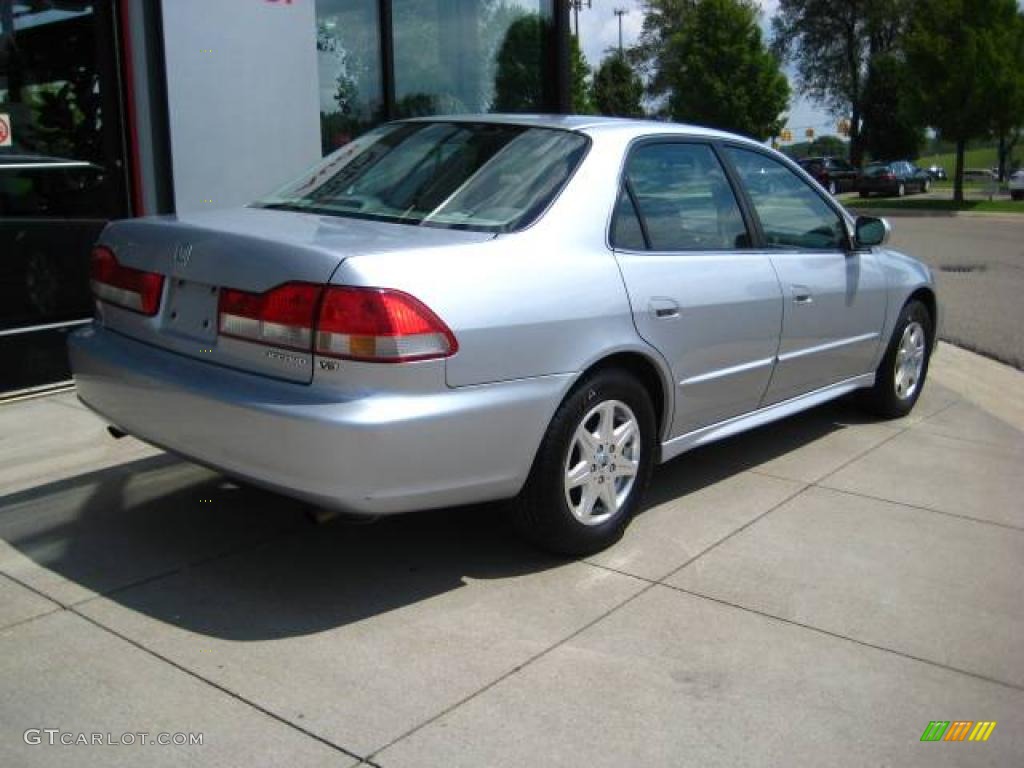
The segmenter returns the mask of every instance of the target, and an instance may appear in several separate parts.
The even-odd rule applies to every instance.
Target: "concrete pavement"
[[[544,557],[515,538],[492,508],[450,510],[383,520],[375,525],[310,524],[296,502],[242,487],[128,439],[115,443],[69,393],[0,408],[0,765],[304,765],[453,766],[1018,765],[1024,756],[1024,607],[1019,588],[1024,548],[1024,374],[944,344],[917,410],[899,422],[874,422],[843,402],[689,454],[658,470],[648,506],[619,545],[584,562]],[[202,732],[202,746],[54,746],[25,744],[28,728],[57,728],[65,732]],[[986,743],[920,743],[923,730],[936,720],[993,720],[999,723]]]

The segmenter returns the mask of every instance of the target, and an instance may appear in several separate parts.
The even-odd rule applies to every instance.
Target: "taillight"
[[[451,356],[458,350],[457,341],[448,326],[419,300],[403,292],[389,289],[336,286],[328,286],[324,293],[316,329],[315,352],[322,355],[355,360],[378,362],[401,362]]]
[[[97,246],[91,252],[90,286],[95,297],[100,300],[135,312],[150,316],[155,315],[159,309],[164,279],[162,275],[120,265],[112,251],[104,246]]]
[[[257,294],[231,289],[221,289],[219,300],[219,331],[222,335],[273,346],[305,351],[311,351],[314,320],[322,292],[322,286],[304,283],[287,283],[264,293]]]

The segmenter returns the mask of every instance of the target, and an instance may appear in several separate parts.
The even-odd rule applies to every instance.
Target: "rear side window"
[[[622,185],[616,205],[612,226],[611,241],[614,247],[629,250],[645,250],[647,246],[642,226],[635,208],[625,186]]]
[[[727,151],[746,189],[761,223],[765,240],[770,247],[822,250],[844,249],[846,244],[845,227],[840,217],[810,186],[783,164],[764,154],[730,146]]]
[[[629,197],[621,194],[612,226],[612,243],[618,247],[636,249],[637,229],[647,234],[649,249],[657,251],[690,251],[744,248],[750,241],[738,204],[719,161],[709,145],[667,142],[641,145],[631,152],[626,165],[624,184],[632,191],[638,210],[633,210]],[[629,221],[638,215],[644,221],[642,230],[639,221]],[[627,237],[633,244],[628,244],[622,239]]]

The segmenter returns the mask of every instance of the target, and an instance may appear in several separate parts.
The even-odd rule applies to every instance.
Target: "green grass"
[[[997,150],[993,147],[966,149],[964,165],[965,169],[989,169],[997,167],[998,163]],[[946,153],[920,156],[916,161],[916,165],[922,168],[927,168],[933,165],[938,165],[944,168],[951,179],[955,169],[955,153]],[[1020,146],[1014,150],[1014,158],[1020,161],[1022,153]]]
[[[994,201],[982,200],[969,200],[962,203],[957,203],[951,200],[937,199],[862,199],[844,200],[844,205],[849,208],[863,208],[883,210],[887,209],[915,211],[942,211],[955,212],[964,211],[975,212],[1024,214],[1024,201],[998,200]]]

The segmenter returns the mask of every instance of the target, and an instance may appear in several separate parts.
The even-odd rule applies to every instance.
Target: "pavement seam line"
[[[814,487],[824,490],[905,507],[925,512],[946,516],[952,518],[1024,533],[1024,526],[1020,526],[983,519],[967,515],[941,510],[904,501],[892,499],[867,493],[814,483]]]
[[[66,608],[69,607],[52,597],[42,592],[38,589],[24,582],[19,578],[0,569],[0,576],[14,584],[22,587],[60,608]]]
[[[655,583],[660,583],[671,577],[728,540],[752,526],[780,507],[798,497],[811,487],[811,484],[803,484],[800,488],[794,491],[781,500],[742,525],[711,544],[693,556],[658,579]]]
[[[620,574],[645,584],[641,589],[610,608],[582,626],[533,655],[480,688],[448,706],[422,722],[404,732],[395,738],[370,752],[366,760],[372,760],[386,750],[439,720],[457,709],[490,690],[540,659],[573,639],[657,586],[658,584],[636,576]],[[585,566],[608,570],[582,560],[573,561]]]
[[[765,618],[855,644],[878,651],[891,654],[951,672],[967,676],[1014,690],[1024,692],[1024,685],[1009,682],[938,662],[906,652],[862,640],[819,627],[801,622],[710,595],[675,585],[665,583],[659,585],[679,592],[738,610],[754,614]]]
[[[261,549],[279,543],[283,543],[300,534],[305,525],[300,523],[292,527],[287,527],[280,531],[281,538],[269,538],[232,548],[228,548],[185,562],[178,566],[137,580],[82,599],[64,606],[71,610],[99,599],[106,598],[117,594],[180,574],[188,570],[240,555],[256,553]]]
[[[660,584],[660,582],[597,564],[585,559],[581,559],[575,562],[643,582],[647,585],[634,594],[547,648],[543,649],[512,669],[508,671],[484,686],[451,705],[387,743],[370,752],[369,758],[374,758],[392,746],[437,721],[458,708],[486,692],[546,655],[563,645]],[[663,579],[668,578],[724,541],[807,490],[811,485],[805,484],[756,517],[713,544],[664,576]]]
[[[1021,448],[1012,448],[989,441],[949,434],[939,430],[933,426],[930,429],[927,425],[928,419],[924,419],[915,426],[921,427],[922,431],[929,435],[945,438],[971,445],[989,448],[995,451],[1019,454],[1023,452]]]
[[[68,609],[67,606],[7,573],[0,569],[0,576],[15,585],[23,588],[35,595],[42,598],[52,606],[49,610],[28,617],[4,626],[0,628],[0,636],[9,630]]]
[[[217,690],[231,698],[257,711],[279,723],[357,761],[365,762],[364,757],[347,749],[312,731],[299,725],[255,702],[202,675],[197,672],[150,648],[90,616],[82,613],[73,607],[68,607],[68,611],[86,621],[99,629],[108,633],[131,645],[146,654]]]
[[[743,470],[737,473],[750,472],[775,479],[799,483],[803,483],[803,487],[772,507],[746,523],[661,578],[658,582],[663,582],[726,541],[756,523],[781,506],[805,492],[808,488],[819,487],[820,483],[838,472],[911,429],[915,425],[909,424],[894,429],[893,433],[872,446],[862,451],[812,482],[772,474],[765,471],[761,471],[756,467]],[[922,420],[923,421],[947,410],[960,401],[954,401]]]

